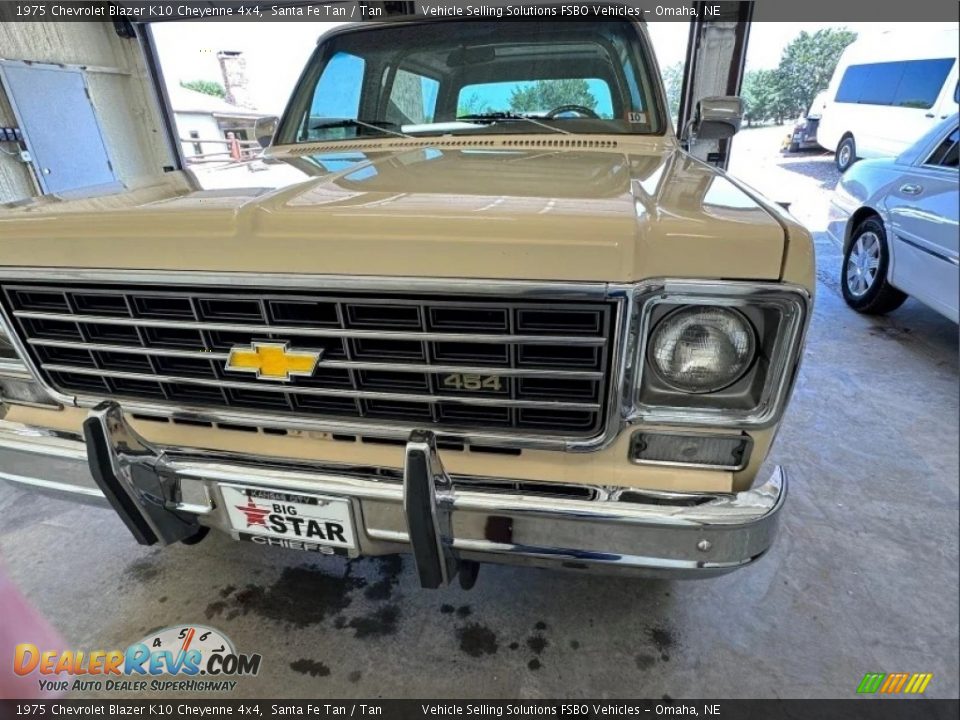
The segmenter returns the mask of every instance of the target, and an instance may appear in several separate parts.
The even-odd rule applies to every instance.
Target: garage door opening
[[[744,123],[733,141],[729,171],[772,199],[789,204],[791,212],[814,231],[825,229],[829,195],[841,177],[836,162],[837,141],[820,132],[822,123],[828,126],[831,118],[824,119],[825,114],[836,113],[840,106],[833,103],[837,89],[834,76],[845,50],[855,42],[889,49],[891,43],[909,46],[908,53],[919,53],[937,35],[956,27],[956,23],[910,23],[906,31],[901,23],[796,23],[756,22],[751,29],[741,94],[745,109]],[[902,78],[884,84],[892,93]],[[889,127],[889,134],[906,133],[906,128]],[[903,88],[914,88],[924,82],[903,82]],[[954,65],[956,39],[948,65]],[[928,67],[915,78],[929,77]],[[888,155],[900,154],[891,150]]]
[[[263,163],[240,166],[241,162],[258,158],[263,150],[252,133],[257,118],[280,115],[319,37],[340,24],[334,22],[249,23],[181,21],[152,24],[150,28],[185,168],[193,172],[202,188],[267,185],[257,173],[266,169]]]

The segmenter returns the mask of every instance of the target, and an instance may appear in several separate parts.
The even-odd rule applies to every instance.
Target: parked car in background
[[[817,149],[821,147],[818,141],[818,128],[823,109],[828,94],[824,91],[817,94],[805,116],[798,119],[791,131],[786,135],[781,149],[790,152],[797,152],[802,150]]]
[[[957,112],[958,50],[960,35],[956,26],[938,32],[901,30],[863,37],[848,46],[842,55],[827,90],[827,99],[817,132],[819,145],[835,153],[837,168],[843,173],[859,158],[894,157],[903,152],[940,121]]]
[[[958,322],[958,270],[958,241],[960,234],[958,223],[958,145],[960,138],[957,114],[940,124],[896,159],[877,159],[859,163],[844,175],[832,199],[828,229],[832,236],[842,242],[844,250],[841,284],[843,296],[849,306],[862,313],[881,314],[896,309],[910,295],[954,321]]]

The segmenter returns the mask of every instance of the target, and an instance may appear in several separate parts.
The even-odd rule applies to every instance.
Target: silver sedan
[[[844,252],[841,282],[843,298],[852,309],[867,314],[882,314],[897,309],[910,295],[957,323],[960,267],[958,211],[960,207],[958,161],[960,142],[959,116],[955,115],[937,126],[896,159],[865,160],[856,164],[844,174],[831,201],[828,232],[842,244]]]

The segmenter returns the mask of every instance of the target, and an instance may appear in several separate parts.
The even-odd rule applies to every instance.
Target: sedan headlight
[[[650,354],[653,368],[663,382],[674,389],[695,394],[715,392],[730,386],[744,375],[756,355],[755,331],[744,315],[734,309],[716,306],[692,306],[675,310],[661,320],[653,331],[650,342]]]

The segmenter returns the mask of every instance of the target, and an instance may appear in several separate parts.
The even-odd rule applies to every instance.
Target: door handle
[[[900,187],[900,192],[909,195],[918,195],[922,193],[923,189],[922,185],[914,184],[905,184]]]

